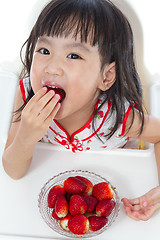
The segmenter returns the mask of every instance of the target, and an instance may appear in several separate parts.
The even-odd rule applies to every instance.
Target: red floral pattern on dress
[[[68,141],[65,139],[63,139],[59,140],[59,139],[55,137],[54,140],[58,143],[62,145],[67,149],[70,149]]]
[[[98,135],[101,136],[102,136],[106,133],[103,132]]]
[[[103,118],[104,116],[104,112],[102,111],[98,111],[95,117],[99,119]]]
[[[101,148],[105,149],[106,148],[108,147],[106,146],[101,146]]]
[[[87,147],[86,150],[90,150],[90,147]]]
[[[73,152],[78,151],[83,151],[82,143],[77,139],[74,139],[74,140],[71,145],[72,146],[72,150]]]
[[[62,139],[60,140],[56,137],[55,136],[54,140],[65,147],[66,149],[70,149],[71,148],[73,152],[79,151],[83,151],[82,142],[77,139],[74,139],[71,144],[67,139]]]

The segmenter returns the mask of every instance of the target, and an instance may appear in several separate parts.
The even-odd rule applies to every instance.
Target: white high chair
[[[11,72],[4,71],[0,71],[0,112],[1,112],[0,116],[0,142],[1,150],[2,152],[7,138],[8,132],[10,125],[13,108],[13,106],[16,90],[17,85],[18,77],[15,73]]]
[[[152,84],[150,88],[150,111],[151,115],[156,116],[154,117],[160,118],[160,109],[159,105],[160,99],[160,78]]]

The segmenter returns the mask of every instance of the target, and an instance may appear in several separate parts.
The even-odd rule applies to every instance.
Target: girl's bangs
[[[66,5],[66,0],[64,9],[63,6],[59,5],[55,8],[51,9],[52,10],[48,9],[47,15],[44,11],[44,15],[39,17],[39,23],[37,27],[36,36],[37,38],[44,35],[51,36],[62,37],[62,36],[66,37],[70,35],[74,38],[80,37],[81,42],[88,42],[93,46],[94,46],[98,43],[99,45],[99,39],[101,38],[102,34],[100,33],[102,26],[97,15],[96,14],[96,10],[90,7],[86,12],[87,4],[82,4],[84,5],[79,4],[80,6],[73,5],[73,4],[69,6],[69,3],[67,7]]]

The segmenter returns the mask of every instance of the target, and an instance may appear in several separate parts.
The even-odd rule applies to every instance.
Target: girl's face
[[[35,93],[44,86],[55,88],[54,87],[61,89],[65,92],[65,98],[61,103],[61,107],[59,111],[56,116],[56,120],[62,120],[68,118],[81,116],[91,115],[99,95],[103,80],[103,75],[101,71],[101,63],[99,54],[97,46],[93,47],[88,43],[83,43],[78,39],[76,40],[71,37],[70,36],[66,38],[60,37],[51,37],[43,36],[38,39],[34,52],[30,75],[31,83],[34,93]]]

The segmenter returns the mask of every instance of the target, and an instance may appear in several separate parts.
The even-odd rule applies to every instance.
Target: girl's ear
[[[101,83],[99,85],[99,89],[103,91],[105,91],[109,89],[114,83],[116,81],[116,77],[115,62],[113,62],[105,66],[104,70],[103,71],[103,77]]]

